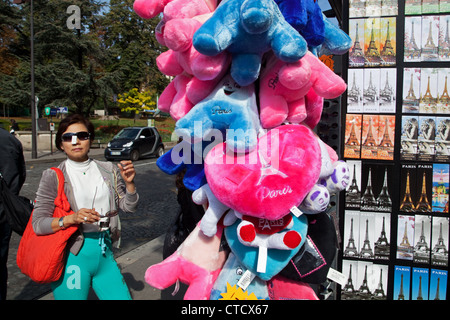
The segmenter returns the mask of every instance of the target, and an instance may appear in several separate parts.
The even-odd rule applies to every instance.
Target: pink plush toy
[[[216,235],[212,237],[205,236],[200,230],[198,225],[180,246],[177,251],[160,263],[149,267],[145,274],[145,280],[151,286],[161,290],[170,286],[178,280],[189,285],[184,297],[185,300],[205,300],[209,299],[212,288],[226,260],[228,252],[220,250],[221,237],[223,232],[223,226],[219,223]]]
[[[308,118],[315,118],[314,122],[318,122],[322,109],[315,107],[317,103],[323,102],[323,98],[328,99],[335,98],[342,94],[346,89],[346,85],[343,79],[337,75],[309,51],[303,58],[294,63],[286,63],[278,59],[272,54],[268,54],[264,69],[261,73],[260,90],[260,113],[261,123],[264,128],[272,128],[280,125],[284,122],[300,123]],[[315,105],[306,107],[306,99],[308,95],[310,103]],[[314,96],[310,93],[311,89],[316,95]]]
[[[277,275],[267,282],[267,287],[269,294],[270,300],[319,300],[319,299],[313,289],[307,284],[302,282],[290,280],[286,278],[279,275]]]
[[[245,154],[238,154],[226,152],[226,143],[218,144],[208,152],[205,161],[205,173],[210,189],[221,203],[242,214],[273,220],[279,219],[289,213],[292,207],[299,205],[319,178],[321,167],[321,152],[318,139],[310,129],[303,125],[283,125],[269,131],[258,139],[258,145],[254,150]]]
[[[184,116],[193,106],[208,96],[227,71],[231,61],[231,56],[225,52],[219,54],[213,57],[209,57],[199,53],[192,45],[192,37],[195,32],[210,15],[197,16],[193,18],[173,19],[169,21],[165,24],[164,35],[164,43],[168,46],[169,50],[161,54],[156,60],[159,70],[166,75],[171,76],[175,76],[174,83],[168,86],[162,94],[158,102],[158,108],[164,112],[170,113],[173,119],[177,120]]]
[[[135,0],[133,6],[134,11],[140,16],[145,19],[150,19],[155,17],[163,12],[165,21],[175,18],[193,17],[195,16],[214,11],[217,6],[217,0]]]

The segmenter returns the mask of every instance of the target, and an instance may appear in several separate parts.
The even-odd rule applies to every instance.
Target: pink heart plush
[[[258,145],[253,151],[243,154],[238,154],[227,151],[226,143],[217,144],[207,155],[205,161],[205,173],[210,189],[220,202],[242,214],[272,220],[279,219],[288,214],[293,206],[298,206],[317,181],[319,177],[321,165],[321,152],[317,138],[308,127],[301,125],[284,125],[269,131],[258,139]]]

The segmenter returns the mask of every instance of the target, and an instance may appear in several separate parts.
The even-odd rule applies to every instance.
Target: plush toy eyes
[[[239,276],[243,274],[243,269],[241,267],[237,267],[236,270],[236,275],[240,275]]]

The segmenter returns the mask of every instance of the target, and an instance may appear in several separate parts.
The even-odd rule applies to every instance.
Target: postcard
[[[380,0],[369,0],[371,1],[366,1],[366,16],[371,17],[376,17],[381,16],[382,1]]]
[[[440,17],[439,24],[439,61],[450,61],[450,36],[449,32],[450,32],[449,26],[450,22],[450,15],[442,15],[438,17]]]
[[[363,114],[362,132],[361,141],[362,141],[361,150],[361,159],[378,159],[377,142],[378,137],[379,115],[371,115]]]
[[[450,96],[449,92],[450,84],[450,68],[438,68],[437,71],[438,75],[437,76],[438,79],[437,84],[437,113],[450,114]]]
[[[404,62],[421,62],[421,55],[422,33],[422,16],[406,16],[404,22],[405,22],[404,31]]]
[[[440,9],[439,2],[441,0],[422,0],[422,14],[439,13]]]
[[[428,300],[429,277],[429,269],[427,268],[421,268],[413,267],[412,272],[412,276],[411,295],[412,299],[410,300]]]
[[[414,220],[414,216],[398,215],[398,219],[397,242],[397,248],[396,255],[397,259],[406,260],[413,260],[413,255],[414,249],[413,245],[414,241],[414,227],[415,223]]]
[[[394,160],[394,153],[395,131],[395,119],[396,119],[395,115],[379,115],[378,139],[377,142],[377,158],[380,160]]]
[[[415,214],[415,225],[414,236],[415,240],[413,260],[414,263],[430,264],[431,240],[431,216],[427,215],[419,215]]]
[[[378,68],[373,69],[371,68],[364,69],[364,79],[363,102],[363,109],[364,113],[379,113],[379,106],[380,84],[380,69]]]
[[[349,35],[353,43],[352,47],[349,51],[349,68],[360,67],[364,67],[364,33],[365,19],[349,19]],[[349,80],[351,79],[349,76]]]
[[[389,260],[390,256],[390,247],[391,215],[390,211],[385,213],[379,213],[375,214],[375,218],[374,231],[376,241],[374,245],[374,259]]]
[[[380,21],[381,28],[380,33],[380,48],[381,62],[381,66],[396,66],[396,17],[390,17],[388,18],[381,18]]]
[[[435,117],[429,116],[419,116],[419,125],[418,148],[418,155],[417,159],[420,161],[426,161],[430,162],[434,161],[435,153],[435,134],[436,130],[435,121]]]
[[[432,212],[444,212],[448,213],[449,193],[449,163],[434,163],[433,166],[432,189]]]
[[[346,114],[345,134],[344,153],[344,157],[347,158],[359,159],[361,154],[361,138],[362,114]]]
[[[405,0],[405,15],[420,15],[422,12],[422,0]]]
[[[421,91],[421,97],[419,103],[419,113],[423,114],[430,113],[437,113],[438,93],[438,72],[439,68],[421,68],[421,85],[420,83]]]
[[[436,125],[435,148],[435,161],[438,162],[450,163],[450,117],[436,117]]]
[[[441,267],[448,267],[448,259],[449,237],[449,217],[444,217],[432,216],[432,226],[431,261],[431,265]]]
[[[381,22],[380,18],[370,18],[363,20],[365,21],[364,34],[364,52],[365,62],[364,67],[375,67],[380,66],[381,62],[380,49],[379,51],[380,45],[380,40]]]
[[[343,256],[347,257],[358,258],[359,254],[360,228],[360,211],[356,210],[345,210],[344,225],[344,239],[343,243],[344,249]]]
[[[349,3],[349,16],[350,18],[357,17],[362,17],[366,16],[365,8],[366,2],[365,0],[350,0]]]
[[[410,293],[411,273],[411,267],[395,265],[394,268],[394,273],[393,296],[393,300],[410,300],[409,291]]]
[[[447,284],[448,270],[431,269],[430,278],[429,299],[432,300],[444,300],[444,302],[447,298],[446,294],[447,290]]]
[[[421,68],[404,68],[403,86],[403,90],[402,113],[418,113],[419,109],[421,90],[420,92],[421,84]]]
[[[382,6],[381,11],[382,11],[381,15],[384,16],[394,16],[398,15],[398,0],[382,0]]]
[[[440,13],[446,13],[450,12],[450,0],[440,0],[439,7],[439,9]]]
[[[439,43],[439,16],[422,16],[422,31],[421,54],[421,61],[439,61],[438,53],[439,49],[438,47]]]
[[[380,82],[379,105],[379,113],[396,113],[396,105],[397,97],[396,99],[397,77],[397,68],[384,68],[380,70]]]
[[[350,178],[351,180],[349,184],[346,188],[345,195],[345,207],[351,209],[360,209],[361,201],[361,160],[347,160],[346,162],[349,168],[350,174]]]
[[[419,196],[419,190],[417,190],[417,164],[413,163],[401,163],[400,180],[400,202],[399,211],[404,212],[415,212],[415,204]]]
[[[347,113],[363,113],[363,101],[364,69],[348,69],[348,78],[347,101]]]
[[[347,278],[347,283],[342,287],[341,292],[341,300],[358,300],[358,293],[356,285],[356,281],[358,278],[358,261],[354,260],[342,259],[342,272]]]
[[[401,139],[400,160],[416,160],[418,152],[418,133],[419,129],[418,120],[418,116],[414,115],[412,116],[402,115],[401,135]]]
[[[360,215],[359,235],[360,233],[359,242],[360,240],[359,247],[360,248],[359,257],[362,259],[374,259],[374,251],[375,235],[373,231],[375,224],[375,212],[361,212]]]

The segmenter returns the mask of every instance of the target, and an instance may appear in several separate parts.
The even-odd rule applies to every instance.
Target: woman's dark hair
[[[62,151],[61,147],[62,141],[62,135],[67,129],[70,125],[77,123],[81,123],[85,125],[88,130],[90,134],[90,138],[91,144],[95,137],[95,130],[93,125],[90,121],[79,114],[72,114],[61,120],[58,130],[56,134],[55,141],[56,147],[61,151]]]

